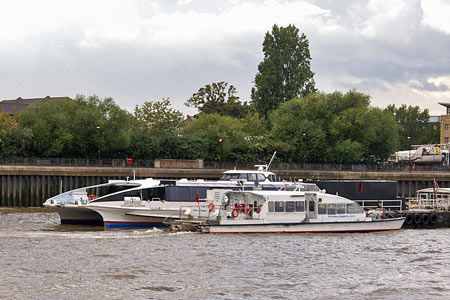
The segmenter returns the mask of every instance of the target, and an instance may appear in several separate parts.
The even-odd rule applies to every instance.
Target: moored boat
[[[204,233],[293,233],[316,232],[362,232],[395,230],[400,229],[405,219],[401,217],[397,218],[387,217],[382,210],[372,212],[370,215],[355,202],[345,198],[320,192],[284,191],[260,191],[233,191],[225,193],[226,199],[216,214],[201,222],[196,218],[192,218],[192,228]],[[172,227],[177,228],[181,222],[175,220]],[[186,219],[182,224],[186,229],[189,222]]]
[[[267,190],[289,189],[293,187],[292,183],[277,180],[276,175],[268,170],[269,165],[258,165],[256,170],[230,170],[225,172],[221,179],[217,181],[191,180],[184,179],[178,180],[167,180],[147,179],[126,181],[122,180],[112,180],[107,183],[80,188],[69,191],[48,199],[43,205],[52,208],[59,213],[63,224],[104,224],[106,228],[125,227],[133,228],[148,227],[164,227],[163,220],[169,217],[175,218],[179,213],[180,207],[206,203],[208,190],[227,190],[252,189],[257,188]],[[303,190],[319,190],[315,184],[302,184]]]
[[[435,182],[434,187],[421,189],[416,192],[416,198],[408,200],[408,209],[401,211],[398,215],[404,216],[406,219],[404,226],[406,228],[446,228],[450,227],[450,188],[439,188]]]

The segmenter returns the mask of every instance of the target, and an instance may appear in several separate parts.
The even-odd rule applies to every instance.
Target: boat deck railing
[[[407,204],[410,210],[443,210],[448,211],[450,208],[450,199],[448,198],[434,199],[428,199],[408,198],[407,200]]]

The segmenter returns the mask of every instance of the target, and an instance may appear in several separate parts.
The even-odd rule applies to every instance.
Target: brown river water
[[[36,212],[0,212],[0,299],[450,299],[450,229],[420,230],[406,230],[372,233],[308,234],[281,234],[209,235],[194,233],[173,233],[157,230],[138,230],[104,231],[102,227],[61,226],[57,213]]]

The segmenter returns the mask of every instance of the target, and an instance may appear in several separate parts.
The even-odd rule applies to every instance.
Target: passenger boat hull
[[[101,215],[94,211],[90,209],[77,205],[69,205],[59,206],[56,205],[52,206],[46,206],[51,208],[59,214],[61,220],[61,224],[82,225],[103,225],[103,219]]]
[[[167,228],[168,226],[162,222],[168,218],[178,218],[180,213],[180,209],[164,209],[158,210],[138,208],[110,207],[102,207],[98,205],[90,208],[102,216],[104,224],[105,230],[114,229],[119,229],[152,228]]]
[[[395,218],[393,219],[385,219],[368,221],[364,221],[317,223],[312,222],[308,223],[293,223],[289,224],[285,223],[281,224],[244,223],[232,222],[232,224],[227,224],[226,222],[215,224],[204,224],[200,225],[200,230],[204,233],[315,233],[338,232],[360,232],[383,231],[396,230],[400,229],[405,219],[403,218]]]

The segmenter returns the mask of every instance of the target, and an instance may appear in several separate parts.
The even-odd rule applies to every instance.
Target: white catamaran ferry
[[[369,215],[355,202],[342,197],[321,192],[285,191],[231,191],[226,193],[221,208],[213,212],[206,219],[195,218],[195,214],[191,215],[191,227],[204,233],[291,233],[314,232],[360,232],[396,230],[401,228],[405,218],[386,218],[384,212],[377,211]],[[185,220],[175,220],[171,222],[172,228],[188,228],[189,221],[187,216]]]
[[[194,206],[198,204],[204,205],[211,196],[208,196],[208,191],[215,190],[211,194],[217,199],[217,193],[226,191],[243,189],[248,190],[257,189],[268,190],[293,189],[293,183],[280,181],[273,172],[268,171],[269,165],[257,165],[257,170],[233,170],[225,171],[223,175],[218,181],[190,180],[185,179],[177,180],[168,180],[148,179],[124,181],[114,180],[104,184],[89,186],[72,190],[48,199],[43,206],[51,207],[60,214],[62,224],[104,224],[106,229],[125,227],[131,228],[150,227],[164,227],[163,220],[169,217],[174,219],[179,213],[180,207]],[[319,190],[315,184],[305,184],[301,188],[305,190]],[[216,203],[220,204],[220,199]]]

